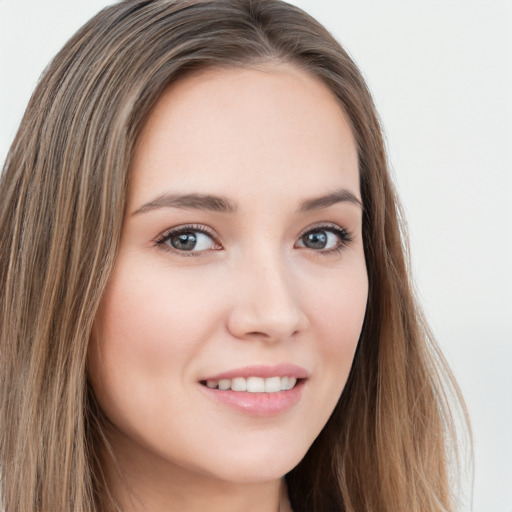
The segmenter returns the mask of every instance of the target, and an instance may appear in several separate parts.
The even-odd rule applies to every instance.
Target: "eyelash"
[[[165,243],[172,237],[184,233],[201,233],[211,238],[214,244],[221,245],[213,231],[203,225],[198,225],[190,224],[168,229],[159,236],[155,241],[155,245],[165,251],[172,252],[181,256],[190,257],[197,257],[208,250],[196,251],[188,251],[175,249]],[[307,234],[314,232],[327,232],[334,233],[340,242],[333,248],[316,250],[309,248],[317,255],[322,255],[337,254],[343,251],[353,240],[352,234],[347,230],[337,225],[328,223],[309,227],[299,236],[298,240],[302,240]],[[308,247],[299,247],[301,248],[308,249]],[[211,249],[215,251],[220,249]]]
[[[327,232],[334,233],[338,238],[338,242],[335,247],[328,249],[313,250],[315,255],[326,255],[339,254],[350,245],[353,240],[353,234],[346,229],[334,224],[328,223],[324,223],[307,228],[299,237],[300,240],[309,233],[314,232]]]
[[[154,244],[165,251],[172,252],[181,256],[190,257],[196,257],[202,254],[201,253],[207,251],[180,251],[166,244],[166,242],[172,237],[184,233],[200,233],[205,235],[212,239],[215,244],[221,245],[213,231],[207,228],[203,225],[198,225],[190,224],[168,229],[157,238]]]

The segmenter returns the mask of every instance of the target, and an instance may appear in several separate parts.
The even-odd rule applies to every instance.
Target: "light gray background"
[[[384,124],[392,167],[409,222],[413,262],[418,291],[435,333],[462,387],[473,423],[475,446],[474,512],[512,512],[512,270],[512,2],[508,0],[401,0],[294,0],[299,5],[323,22],[338,38],[360,66],[372,90]],[[0,162],[4,159],[32,89],[47,62],[80,25],[108,2],[100,0],[0,0]],[[470,483],[461,510],[471,510]]]

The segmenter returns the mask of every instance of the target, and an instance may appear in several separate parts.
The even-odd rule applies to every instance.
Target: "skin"
[[[300,461],[328,419],[344,387],[352,363],[364,317],[368,286],[362,239],[362,207],[355,201],[341,200],[304,210],[304,201],[344,190],[360,201],[357,150],[346,115],[327,86],[300,69],[281,64],[248,69],[210,70],[185,78],[169,87],[155,106],[137,144],[131,172],[130,190],[117,263],[99,309],[89,355],[90,379],[98,401],[111,424],[108,434],[117,458],[118,471],[106,464],[111,485],[125,512],[144,510],[153,512],[232,511],[277,512],[283,476]],[[299,401],[281,413],[260,417],[214,401],[199,381],[210,375],[254,364],[294,363],[308,370]],[[164,205],[154,200],[165,194],[197,194],[222,196],[237,206],[236,212]],[[170,229],[192,224],[208,230],[208,235],[198,234],[198,251],[178,250],[163,238]],[[311,230],[329,237],[325,251],[308,245]],[[350,232],[350,241],[342,239],[331,226]]]

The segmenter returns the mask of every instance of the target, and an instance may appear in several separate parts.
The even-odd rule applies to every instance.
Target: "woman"
[[[127,1],[103,10],[74,36],[49,66],[33,96],[9,154],[0,184],[2,405],[1,462],[2,497],[6,511],[174,510],[315,511],[453,511],[449,476],[454,431],[447,398],[458,391],[422,319],[410,287],[397,199],[388,175],[380,127],[370,95],[354,63],[323,27],[298,9],[277,1]]]

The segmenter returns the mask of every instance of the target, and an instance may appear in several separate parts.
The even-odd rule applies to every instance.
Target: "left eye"
[[[166,245],[178,251],[187,252],[198,252],[208,250],[215,249],[216,245],[211,236],[201,231],[195,230],[184,230],[176,232],[171,232],[158,242],[159,245]]]
[[[327,229],[315,229],[309,231],[300,237],[297,243],[297,246],[312,249],[314,250],[327,251],[331,249],[335,249],[343,245],[345,241],[345,233],[341,230],[335,230],[332,228]]]

